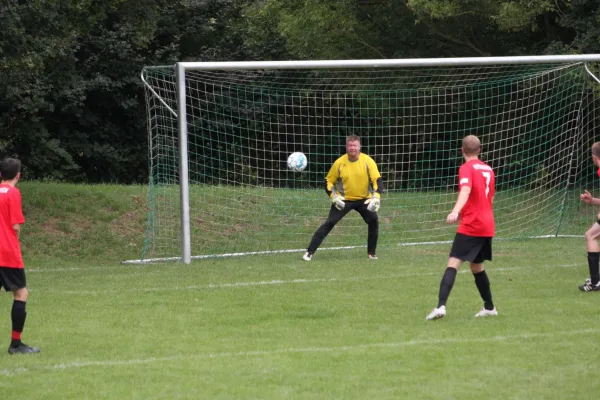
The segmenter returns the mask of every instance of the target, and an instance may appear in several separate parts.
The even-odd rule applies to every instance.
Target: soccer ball
[[[288,157],[287,161],[287,165],[290,170],[295,171],[297,172],[302,171],[306,168],[308,161],[306,156],[301,152],[294,152]]]

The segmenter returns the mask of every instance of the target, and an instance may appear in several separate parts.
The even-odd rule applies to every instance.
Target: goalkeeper
[[[315,252],[336,224],[348,213],[353,209],[358,212],[368,226],[368,237],[367,250],[369,259],[377,259],[376,251],[379,227],[377,210],[379,210],[382,187],[382,179],[376,164],[372,158],[360,152],[360,137],[352,135],[346,138],[346,154],[340,157],[335,161],[326,177],[325,189],[331,200],[332,204],[327,219],[316,231],[303,257],[305,261],[310,261]]]

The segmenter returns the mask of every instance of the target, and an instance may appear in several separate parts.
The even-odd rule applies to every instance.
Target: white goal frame
[[[142,72],[142,80],[147,88],[178,121],[179,153],[179,177],[180,203],[181,237],[181,257],[173,257],[126,261],[130,263],[155,262],[175,260],[180,260],[187,264],[191,262],[192,258],[206,258],[206,256],[192,257],[191,251],[189,179],[188,160],[188,125],[186,111],[186,75],[187,71],[210,70],[302,69],[372,68],[395,67],[393,68],[413,67],[478,66],[553,63],[584,63],[586,71],[596,82],[600,83],[600,79],[593,74],[586,65],[590,62],[600,62],[600,54],[590,54],[588,55],[558,55],[536,56],[496,57],[438,58],[408,59],[331,60],[297,61],[255,61],[233,62],[179,62],[175,65],[177,98],[177,109],[175,110],[168,106],[145,80]],[[269,251],[268,253],[299,251],[297,250],[282,250],[280,251]],[[238,253],[226,254],[231,256],[242,255]],[[258,254],[263,252],[243,253],[246,254]]]

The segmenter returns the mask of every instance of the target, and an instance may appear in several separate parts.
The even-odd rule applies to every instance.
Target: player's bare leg
[[[600,239],[600,225],[597,221],[587,231],[584,236],[586,241],[587,257],[590,276],[584,283],[585,284],[579,286],[580,290],[585,292],[600,291],[600,270],[599,266],[600,262],[600,247],[597,240]]]

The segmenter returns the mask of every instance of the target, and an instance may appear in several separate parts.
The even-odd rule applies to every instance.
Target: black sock
[[[438,307],[445,306],[455,281],[457,272],[457,269],[449,267],[447,267],[444,274],[440,284]]]
[[[599,265],[600,257],[600,252],[588,252],[588,264],[592,286],[593,285],[597,284],[600,279],[600,269]]]
[[[494,305],[492,300],[492,296],[491,292],[489,279],[487,275],[485,270],[478,273],[474,273],[475,283],[484,302],[484,307],[486,310],[490,310],[494,309]]]
[[[17,347],[22,343],[20,338],[15,338],[15,333],[20,334],[23,330],[25,322],[26,316],[26,302],[17,300],[14,300],[11,312],[12,328],[13,333],[13,337],[11,341],[11,347]]]

